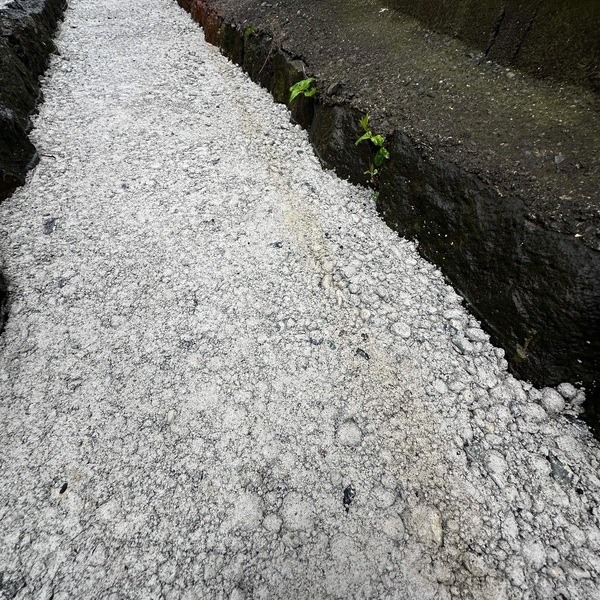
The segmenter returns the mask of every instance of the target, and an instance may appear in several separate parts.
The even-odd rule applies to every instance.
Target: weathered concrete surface
[[[8,292],[6,280],[1,271],[0,274],[0,333],[3,331],[7,316]]]
[[[45,98],[31,134],[42,158],[31,178],[0,206],[0,247],[12,283],[11,316],[0,339],[0,597],[15,600],[355,600],[544,600],[561,598],[595,600],[600,597],[600,445],[576,417],[581,394],[574,386],[539,390],[507,374],[506,361],[437,270],[379,219],[367,189],[354,187],[322,169],[305,132],[291,123],[289,112],[202,39],[194,22],[171,0],[72,0],[57,41],[60,51],[43,81]]]
[[[598,404],[597,385],[600,368],[600,250],[598,192],[600,181],[597,146],[600,141],[600,124],[595,95],[581,91],[569,92],[511,71],[482,67],[465,57],[465,48],[423,30],[407,18],[381,10],[379,3],[342,1],[304,2],[300,11],[293,2],[280,1],[276,7],[253,1],[240,4],[231,0],[179,0],[204,27],[206,40],[221,46],[225,54],[242,65],[255,81],[270,89],[278,101],[287,102],[287,85],[309,74],[317,77],[320,95],[291,109],[307,129],[322,161],[353,181],[366,182],[363,173],[369,159],[364,146],[354,147],[360,116],[370,110],[377,132],[387,133],[392,157],[379,176],[379,208],[386,221],[402,234],[419,240],[422,254],[439,265],[505,351],[514,372],[541,385],[554,385],[563,380],[580,381],[588,387],[591,404]]]
[[[585,86],[600,92],[600,3],[595,0],[473,0],[384,0],[383,4],[416,17],[427,26],[439,32],[457,36],[482,52],[485,58],[518,68],[539,77],[551,77],[559,81]]]

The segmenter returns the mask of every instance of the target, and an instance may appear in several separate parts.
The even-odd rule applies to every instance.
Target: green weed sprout
[[[290,87],[290,93],[289,104],[291,104],[296,97],[300,95],[304,95],[306,97],[310,97],[314,95],[317,91],[315,87],[311,87],[316,78],[310,77],[300,81]]]
[[[384,162],[390,158],[389,152],[385,147],[385,137],[381,135],[374,135],[372,131],[369,128],[369,123],[370,117],[368,113],[359,121],[361,126],[365,132],[356,140],[355,145],[357,145],[364,141],[369,141],[377,150],[372,160],[369,165],[369,169],[364,173],[370,176],[370,182],[375,183],[375,178]]]

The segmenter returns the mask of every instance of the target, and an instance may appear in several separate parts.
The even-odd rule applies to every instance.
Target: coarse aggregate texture
[[[193,22],[170,0],[124,3],[119,0],[72,1],[57,42],[60,49],[45,80],[45,101],[31,136],[43,158],[26,185],[0,206],[0,246],[12,292],[11,314],[0,342],[0,596],[6,598],[477,598],[597,598],[600,593],[600,447],[576,416],[583,394],[570,384],[540,391],[508,375],[504,359],[435,268],[420,259],[413,244],[397,237],[378,218],[368,193],[322,170],[303,131],[289,122],[289,114],[202,40]]]

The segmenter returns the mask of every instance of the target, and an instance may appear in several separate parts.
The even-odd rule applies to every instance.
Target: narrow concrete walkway
[[[379,221],[368,194],[321,170],[304,133],[291,124],[287,112],[204,42],[197,28],[173,1],[72,0],[61,32],[33,136],[43,158],[26,187],[0,206],[0,251],[12,289],[11,315],[0,344],[0,598],[26,599],[273,598],[479,599],[600,597],[599,446],[576,418],[577,390],[566,384],[559,392],[535,389],[508,376],[502,352],[494,348],[438,272]]]

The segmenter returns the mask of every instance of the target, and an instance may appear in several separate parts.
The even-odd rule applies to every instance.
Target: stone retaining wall
[[[514,66],[539,77],[552,77],[557,80],[585,86],[600,92],[600,2],[592,0],[386,0],[387,5],[417,18],[426,25],[437,31],[458,37],[484,53],[485,57],[502,64]]]
[[[49,56],[55,49],[52,37],[67,4],[66,0],[13,0],[0,10],[0,202],[8,197],[16,188],[24,183],[27,171],[37,163],[37,153],[27,134],[30,128],[30,118],[41,95],[38,79],[47,67]],[[6,317],[7,289],[6,282],[0,272],[0,332]]]

